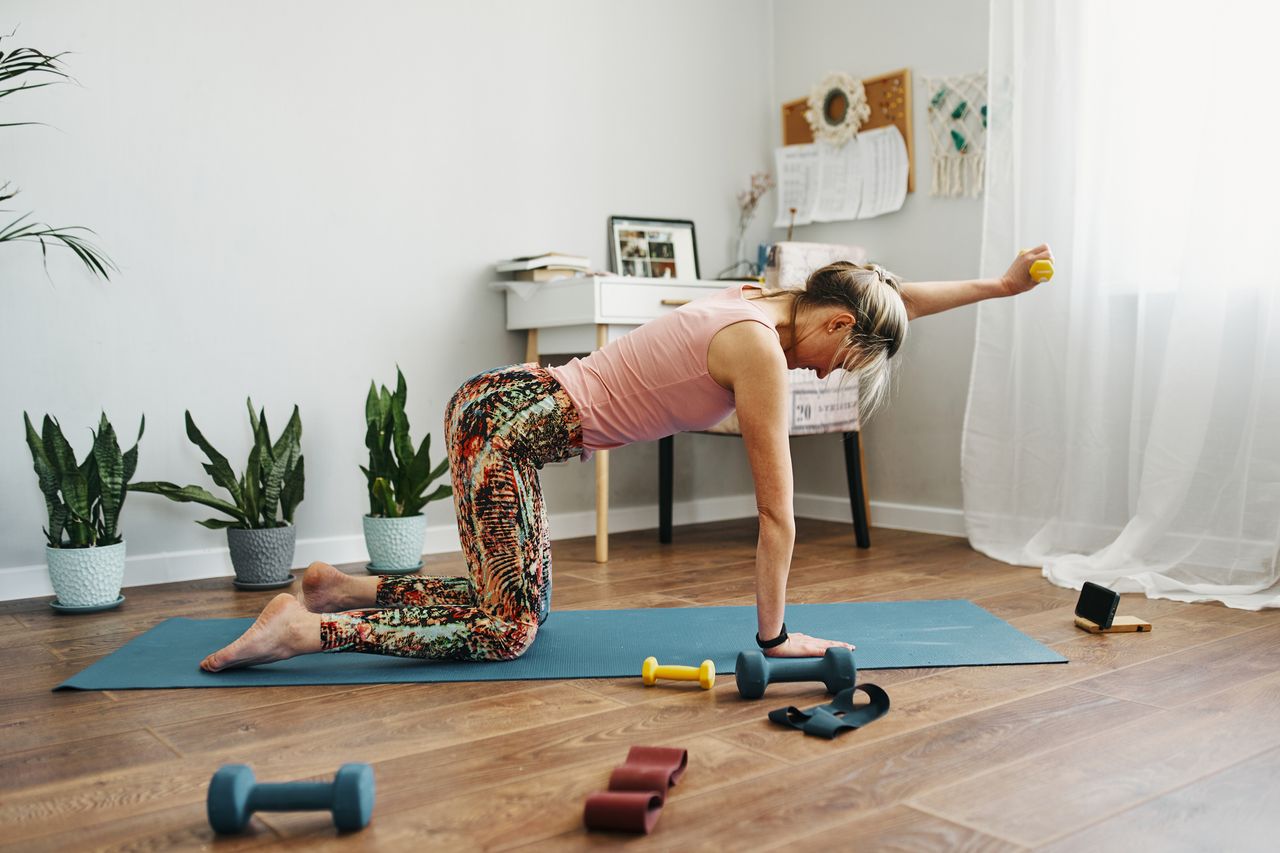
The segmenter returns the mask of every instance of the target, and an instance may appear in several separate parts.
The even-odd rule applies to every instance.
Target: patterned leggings
[[[460,538],[470,577],[383,577],[379,583],[375,608],[327,615],[322,620],[323,649],[422,658],[472,660],[511,660],[526,652],[549,611],[551,588],[551,549],[537,469],[583,454],[580,417],[567,393],[548,371],[532,363],[495,369],[468,380],[454,395],[446,411],[445,429]]]

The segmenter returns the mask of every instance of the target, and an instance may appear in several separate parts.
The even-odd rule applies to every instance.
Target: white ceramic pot
[[[124,574],[126,547],[124,540],[114,545],[83,548],[54,548],[46,545],[46,557],[50,578],[58,604],[69,607],[87,607],[111,604],[119,598]]]
[[[420,567],[427,525],[426,513],[400,518],[386,518],[367,515],[363,517],[364,533],[372,570],[376,572],[397,573],[409,573]]]

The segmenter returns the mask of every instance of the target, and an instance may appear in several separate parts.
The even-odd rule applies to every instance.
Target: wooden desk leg
[[[535,327],[527,330],[527,336],[525,360],[526,363],[535,363],[539,361],[538,350],[538,331]]]
[[[608,509],[609,505],[608,480],[609,451],[598,451],[595,455],[596,517],[596,531],[595,562],[604,563],[608,561]]]
[[[608,507],[609,503],[608,486],[608,473],[609,451],[600,451],[596,453],[595,464],[596,514],[596,536],[595,559],[597,563],[605,563],[608,559]],[[596,324],[596,349],[603,348],[607,343],[607,326],[603,324]]]

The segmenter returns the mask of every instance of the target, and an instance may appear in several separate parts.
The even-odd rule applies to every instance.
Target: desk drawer
[[[661,316],[690,301],[718,292],[723,289],[717,286],[688,285],[672,284],[607,282],[600,285],[600,314],[602,318],[631,320],[643,322]]]

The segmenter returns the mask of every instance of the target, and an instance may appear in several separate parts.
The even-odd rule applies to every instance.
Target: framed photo
[[[636,217],[610,216],[609,223],[610,265],[612,270],[623,276],[696,280],[699,274],[694,223],[688,220],[674,220]]]

